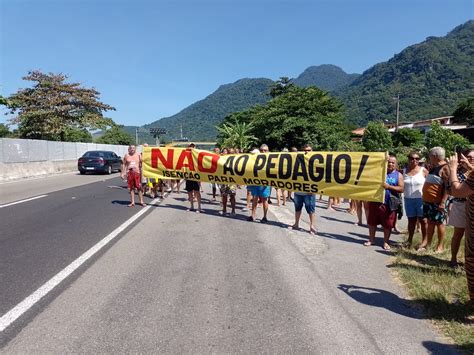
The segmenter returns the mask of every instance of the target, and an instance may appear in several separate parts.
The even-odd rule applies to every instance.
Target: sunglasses
[[[304,152],[310,152],[313,151],[309,149],[305,149]]]
[[[420,158],[418,157],[410,157],[409,160],[420,160]]]

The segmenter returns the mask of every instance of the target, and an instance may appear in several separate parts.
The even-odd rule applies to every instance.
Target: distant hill
[[[309,67],[295,79],[291,81],[296,85],[302,87],[315,86],[323,90],[333,92],[337,92],[347,87],[361,75],[359,74],[348,74],[339,67],[335,65],[325,64],[326,65],[313,66]]]
[[[470,21],[457,27],[444,37],[428,37],[424,42],[408,47],[388,61],[375,65],[366,71],[346,88],[341,96],[348,108],[348,119],[357,124],[362,125],[371,120],[383,120],[394,121],[396,116],[395,101],[393,97],[400,93],[400,121],[410,121],[452,114],[459,102],[474,95],[474,21]]]
[[[183,129],[183,135],[191,140],[214,140],[217,133],[215,126],[223,120],[225,116],[231,113],[247,109],[257,104],[264,104],[270,99],[269,92],[274,81],[265,78],[253,79],[240,79],[234,83],[220,86],[214,93],[184,109],[175,115],[155,121],[142,127],[141,131],[145,132],[152,127],[165,128],[169,133],[163,138],[168,141],[174,138],[179,138],[181,124]],[[349,85],[359,74],[347,74],[340,68],[334,65],[321,65],[307,68],[300,76],[292,81],[296,85],[303,87],[315,85],[324,90],[331,91],[338,90]],[[140,140],[151,143],[155,140],[147,133],[140,133]],[[126,126],[125,130],[134,136],[136,127]]]
[[[271,86],[275,83],[271,80],[265,78],[253,79],[240,79],[233,83],[220,86],[216,91],[205,98],[192,104],[175,115],[161,119],[144,126],[145,130],[151,127],[157,127],[164,128],[169,132],[166,138],[180,138],[180,127],[182,124],[183,134],[191,140],[214,140],[217,134],[215,126],[223,120],[226,115],[247,109],[257,104],[265,104],[270,98],[269,93]]]

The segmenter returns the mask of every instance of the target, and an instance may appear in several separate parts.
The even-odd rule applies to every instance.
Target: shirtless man
[[[136,152],[136,145],[130,145],[128,149],[128,154],[125,155],[122,162],[121,177],[123,179],[125,178],[125,174],[127,174],[127,180],[128,186],[130,193],[131,203],[127,206],[132,207],[135,205],[135,194],[134,190],[137,189],[141,206],[145,206],[141,184],[141,167],[142,163],[141,159],[140,154]]]

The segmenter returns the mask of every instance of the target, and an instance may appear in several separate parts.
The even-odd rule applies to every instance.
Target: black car
[[[78,159],[78,169],[81,175],[85,174],[87,172],[95,172],[111,174],[114,171],[121,171],[121,157],[116,155],[113,151],[87,151],[83,156]]]

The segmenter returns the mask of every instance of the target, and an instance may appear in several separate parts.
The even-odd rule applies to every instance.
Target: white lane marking
[[[59,272],[34,292],[0,318],[0,333],[4,330],[52,290],[63,281],[90,258],[115,238],[124,230],[146,212],[153,205],[160,200],[158,199],[153,199],[149,205],[143,208],[136,214],[126,221],[96,244],[75,260],[65,268]]]
[[[14,205],[30,201],[34,200],[48,196],[48,195],[44,194],[46,195],[42,195],[26,199],[17,201],[14,202],[1,205],[0,204],[0,208],[8,207]]]
[[[123,189],[128,190],[128,188],[123,186],[107,186],[107,188],[108,188]]]

